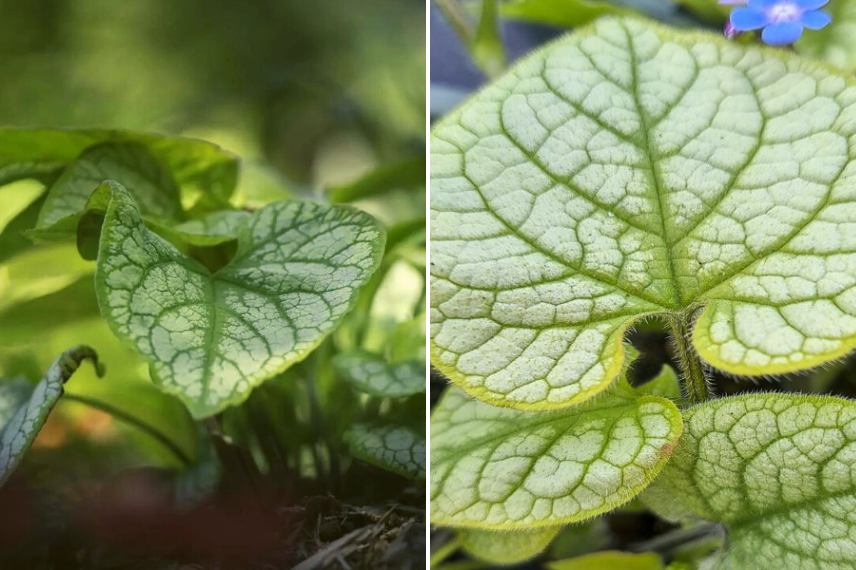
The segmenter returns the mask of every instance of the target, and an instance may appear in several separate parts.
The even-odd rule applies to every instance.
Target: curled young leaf
[[[701,518],[725,524],[728,533],[723,565],[734,569],[770,567],[816,570],[842,570],[851,568],[856,554],[856,402],[842,398],[769,393],[756,393],[716,400],[695,406],[685,412],[685,432],[667,466],[645,494],[646,503],[668,518]]]
[[[74,373],[84,360],[91,360],[100,374],[101,371],[96,353],[90,347],[81,345],[68,350],[58,357],[38,384],[33,385],[25,381],[0,381],[0,485],[4,484],[16,468],[38,434],[51,411],[63,392],[63,385]]]
[[[442,525],[490,529],[523,529],[549,527],[585,520],[624,504],[644,489],[666,463],[682,429],[680,413],[673,403],[664,398],[616,392],[576,408],[572,414],[559,412],[537,413],[494,407],[472,399],[456,388],[450,388],[436,407],[431,420],[431,521]]]
[[[695,349],[712,366],[737,375],[767,375],[802,370],[838,358],[856,347],[856,153],[849,142],[856,133],[856,86],[848,79],[791,54],[737,44],[713,35],[675,31],[633,19],[606,19],[538,50],[437,125],[432,137],[432,363],[466,391],[493,404],[528,409],[558,409],[583,401],[606,389],[620,373],[624,359],[623,338],[635,321],[653,315],[685,319],[701,309],[690,338]]]
[[[359,291],[379,265],[384,245],[384,232],[372,217],[355,209],[291,201],[275,203],[256,211],[239,233],[237,252],[227,265],[213,273],[149,230],[143,222],[137,203],[123,187],[111,183],[98,190],[110,196],[101,234],[96,275],[96,290],[101,313],[117,335],[131,344],[150,364],[153,380],[163,389],[178,396],[196,417],[206,417],[247,398],[255,386],[305,358],[333,329],[354,304]]]

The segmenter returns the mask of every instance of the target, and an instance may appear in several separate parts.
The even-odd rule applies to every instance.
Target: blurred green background
[[[0,0],[0,65],[4,78],[0,96],[0,126],[99,127],[141,130],[200,137],[218,144],[243,158],[240,184],[233,205],[253,207],[290,196],[324,199],[332,187],[349,194],[353,182],[378,172],[388,191],[355,202],[390,226],[424,227],[424,179],[425,71],[425,4],[420,0],[364,0],[358,3],[325,1],[269,0],[230,1],[113,0]],[[180,403],[153,388],[144,363],[115,339],[99,316],[92,288],[94,264],[80,259],[73,244],[50,244],[0,252],[0,378],[25,377],[37,380],[59,352],[81,341],[95,346],[108,368],[108,377],[99,380],[86,365],[67,386],[67,392],[148,421],[192,458],[196,452],[196,430]],[[38,448],[74,454],[69,442],[84,440],[114,450],[78,459],[92,473],[126,462],[177,465],[179,460],[153,438],[86,406],[66,398],[40,438]],[[381,288],[384,293],[370,310],[379,327],[393,328],[423,295],[423,278],[417,264],[396,264]],[[0,187],[0,232],[11,232],[29,209],[37,208],[42,186],[32,180]],[[400,182],[402,164],[409,183]]]

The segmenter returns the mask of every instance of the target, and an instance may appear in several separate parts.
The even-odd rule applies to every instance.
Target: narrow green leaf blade
[[[237,254],[227,265],[213,274],[151,231],[143,223],[140,211],[130,194],[118,185],[109,185],[111,197],[103,225],[96,274],[96,290],[102,315],[117,335],[128,342],[149,361],[155,382],[184,401],[195,417],[206,417],[247,398],[253,387],[306,357],[337,325],[354,304],[359,289],[379,266],[384,244],[384,233],[373,218],[355,209],[298,202],[276,202],[256,212],[239,235]]]
[[[463,548],[471,555],[481,560],[500,565],[511,565],[521,563],[534,557],[545,550],[563,527],[557,526],[525,530],[516,530],[512,532],[491,531],[474,529],[463,529],[458,531],[457,535]]]
[[[347,430],[345,438],[353,455],[358,458],[382,468],[410,478],[425,478],[425,437],[408,427],[400,426],[357,423]]]
[[[435,409],[431,422],[431,485],[432,521],[437,524],[488,529],[513,529],[547,527],[585,520],[623,504],[639,493],[664,466],[681,433],[682,425],[679,411],[670,401],[658,397],[615,394],[574,409],[572,413],[531,413],[488,405],[471,399],[458,389],[450,388]]]
[[[602,16],[623,14],[629,11],[612,3],[601,0],[516,0],[502,4],[500,13],[506,17],[526,21],[551,25],[561,27],[572,28],[586,24]]]
[[[728,547],[724,562],[726,568],[753,568],[772,565],[782,568],[835,570],[851,568],[856,551],[856,402],[842,398],[790,394],[756,393],[716,400],[690,408],[685,413],[686,429],[671,461],[645,495],[645,501],[670,518],[697,517],[725,524],[728,531]]]
[[[411,360],[395,363],[388,363],[382,356],[362,351],[354,351],[339,354],[334,357],[333,364],[339,375],[347,380],[359,390],[365,393],[380,397],[403,397],[425,392],[425,364],[417,360]]]
[[[490,403],[524,409],[557,409],[579,403],[606,389],[619,376],[624,360],[623,338],[629,326],[650,315],[683,315],[703,306],[691,336],[702,359],[725,372],[753,376],[784,373],[814,367],[844,355],[856,346],[856,150],[848,143],[856,133],[856,83],[824,67],[784,52],[740,45],[715,35],[677,31],[638,20],[607,18],[538,50],[439,123],[432,134],[432,363],[467,392]]]
[[[632,553],[617,551],[602,551],[570,559],[547,563],[546,569],[551,570],[662,570],[664,566],[662,560],[657,554],[649,552],[643,553]]]
[[[65,352],[56,359],[40,382],[34,386],[22,381],[10,381],[0,382],[0,438],[0,485],[4,484],[20,462],[24,454],[29,448],[47,419],[48,415],[63,392],[63,385],[73,374],[84,360],[91,360],[95,366],[99,367],[97,354],[90,348],[82,345]]]

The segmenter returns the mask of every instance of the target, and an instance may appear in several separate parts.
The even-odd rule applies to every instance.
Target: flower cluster
[[[720,4],[739,6],[733,10],[726,28],[726,34],[730,35],[739,32],[762,30],[761,38],[763,42],[772,45],[788,45],[797,41],[801,36],[805,28],[816,30],[823,28],[831,22],[831,16],[821,9],[830,0],[720,0]]]

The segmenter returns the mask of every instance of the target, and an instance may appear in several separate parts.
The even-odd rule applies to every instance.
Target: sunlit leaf
[[[306,357],[328,335],[353,305],[359,289],[377,268],[383,252],[383,232],[371,217],[354,209],[299,202],[278,202],[255,212],[239,236],[237,253],[226,266],[212,273],[146,228],[131,194],[118,185],[106,185],[98,191],[111,195],[103,225],[96,275],[96,291],[101,312],[116,334],[132,344],[150,363],[153,379],[163,389],[178,396],[196,417],[206,417],[247,398],[253,387]]]
[[[526,409],[557,409],[581,402],[606,389],[618,376],[624,361],[623,339],[629,327],[649,316],[688,320],[700,309],[690,340],[701,357],[714,367],[733,374],[756,376],[790,372],[814,367],[847,354],[856,346],[856,152],[849,142],[856,132],[856,88],[843,76],[786,52],[739,45],[716,35],[678,31],[632,19],[601,19],[593,26],[563,38],[534,53],[435,126],[432,142],[432,363],[468,393],[492,403]]]
[[[726,524],[727,542],[723,567],[736,569],[770,567],[833,570],[852,568],[856,549],[856,402],[838,397],[764,393],[756,393],[719,399],[696,406],[684,412],[686,428],[671,461],[645,494],[646,502],[670,518],[700,518]]]
[[[431,519],[436,524],[492,529],[521,529],[553,526],[585,520],[624,504],[644,489],[665,464],[682,430],[680,414],[671,401],[655,396],[638,397],[631,391],[619,391],[578,407],[571,412],[534,413],[491,406],[472,399],[456,388],[449,388],[433,412],[431,420]]]

